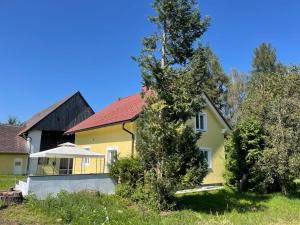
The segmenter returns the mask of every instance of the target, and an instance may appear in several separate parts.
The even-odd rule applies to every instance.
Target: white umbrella
[[[63,144],[62,144],[55,148],[48,150],[36,153],[30,154],[29,158],[98,158],[105,157],[105,155],[83,149],[78,147],[74,144],[68,142]]]

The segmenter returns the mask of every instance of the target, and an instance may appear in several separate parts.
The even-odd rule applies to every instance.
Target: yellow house
[[[17,135],[21,128],[21,126],[12,125],[4,124],[0,124],[0,175],[7,175],[12,174],[17,175],[21,175],[26,173],[27,161],[28,156],[26,140]]]
[[[136,121],[144,103],[140,93],[118,100],[92,116],[67,131],[68,135],[75,133],[75,144],[82,148],[106,155],[103,169],[104,172],[108,172],[108,166],[113,160],[115,155],[122,157],[127,157],[135,154]],[[204,180],[204,184],[218,184],[223,183],[223,174],[225,157],[224,146],[224,136],[230,127],[221,114],[206,95],[205,97],[207,104],[203,112],[197,113],[193,119],[187,122],[197,131],[201,131],[202,135],[198,142],[198,146],[205,153],[209,167],[209,172]],[[83,167],[85,173],[94,173],[97,167],[99,171],[99,163],[92,159],[85,159],[74,168],[74,173]]]

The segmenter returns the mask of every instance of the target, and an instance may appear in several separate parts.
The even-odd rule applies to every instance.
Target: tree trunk
[[[162,47],[161,52],[162,56],[161,63],[161,67],[164,68],[166,63],[166,34],[165,25],[165,21],[163,26],[162,41]]]
[[[247,187],[246,189],[247,184],[245,183],[247,183],[248,175],[244,173],[241,180],[240,181],[240,188],[239,188],[241,192],[242,192],[246,191]]]
[[[279,183],[280,188],[283,195],[288,195],[288,184],[287,186],[286,181],[282,180],[280,180]]]

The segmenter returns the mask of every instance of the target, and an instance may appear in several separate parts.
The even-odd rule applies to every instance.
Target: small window
[[[200,149],[202,153],[203,153],[208,165],[208,169],[209,167],[211,170],[212,166],[212,153],[211,149]]]
[[[88,166],[90,163],[90,159],[87,157],[82,159],[82,163],[84,166]],[[89,151],[90,151],[90,147],[85,147],[82,149]]]
[[[109,165],[113,163],[117,160],[117,150],[115,149],[111,149],[109,150],[108,151],[107,159],[108,165]]]
[[[207,117],[206,113],[204,113],[200,112],[202,113],[197,113],[195,116],[195,129],[198,131],[203,131],[201,132],[207,131]]]
[[[15,166],[21,166],[22,165],[21,161],[15,161]]]

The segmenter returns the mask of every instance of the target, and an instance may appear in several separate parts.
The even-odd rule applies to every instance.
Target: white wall
[[[88,190],[92,190],[107,194],[115,194],[115,181],[111,178],[109,174],[85,174],[83,175],[73,175],[39,176],[29,176],[27,179],[27,183],[23,182],[19,182],[19,184],[16,188],[19,190],[21,190],[23,195],[31,194],[35,194],[38,198],[42,199],[46,198],[50,194],[56,194],[62,191],[73,192],[78,192]]]
[[[30,153],[35,153],[40,151],[41,138],[42,132],[43,131],[37,130],[31,130],[33,131],[29,131],[28,136],[29,137],[27,142],[29,146],[29,149]]]
[[[28,143],[29,153],[35,153],[40,151],[41,139],[42,131],[38,130],[31,130],[33,131],[29,131],[28,136],[27,145]],[[37,159],[30,159],[29,170],[29,174],[34,174],[37,169],[37,165],[38,161]]]

